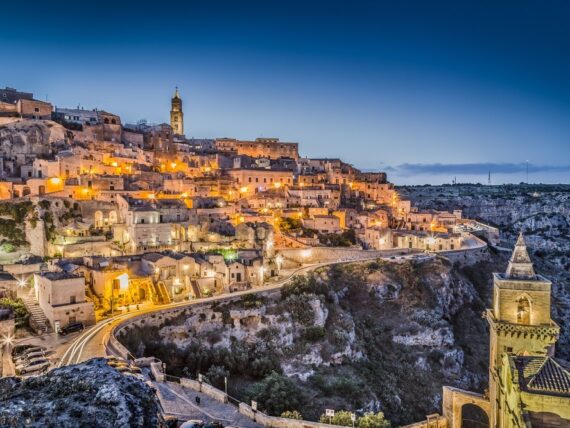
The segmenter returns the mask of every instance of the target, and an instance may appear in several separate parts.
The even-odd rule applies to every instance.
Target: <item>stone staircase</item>
[[[53,332],[53,330],[50,325],[43,311],[40,307],[32,291],[21,296],[21,298],[28,311],[30,314],[30,325],[36,332],[41,334],[45,334]]]

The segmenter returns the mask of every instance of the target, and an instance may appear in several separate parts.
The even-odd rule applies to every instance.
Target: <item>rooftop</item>
[[[81,276],[65,272],[57,272],[51,271],[49,272],[45,272],[41,273],[41,276],[46,278],[50,280],[51,281],[63,280],[68,279],[81,278]]]
[[[547,356],[521,356],[513,358],[514,363],[518,372],[520,388],[528,392],[539,393],[545,393],[555,395],[570,396],[570,372],[554,359]]]

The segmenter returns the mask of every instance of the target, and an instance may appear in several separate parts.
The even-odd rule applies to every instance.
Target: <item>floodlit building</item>
[[[559,336],[560,328],[551,318],[551,282],[535,272],[521,233],[517,241],[506,272],[494,274],[493,305],[485,314],[490,327],[489,394],[478,394],[444,386],[443,397],[443,413],[449,428],[458,428],[466,426],[518,428],[535,427],[570,427],[570,374],[568,363],[554,359],[554,348]]]
[[[56,331],[60,328],[76,322],[83,322],[86,326],[95,323],[94,307],[93,303],[86,300],[85,287],[85,278],[82,276],[71,274],[64,272],[55,272],[49,271],[34,275],[34,285],[35,293],[39,306],[45,315],[49,323],[50,327]]]

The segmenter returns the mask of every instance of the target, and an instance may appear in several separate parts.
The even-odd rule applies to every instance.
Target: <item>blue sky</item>
[[[531,162],[530,181],[570,182],[570,13],[570,3],[563,1],[363,1],[359,2],[311,1],[195,1],[143,4],[139,2],[10,2],[2,6],[3,23],[0,29],[0,84],[33,91],[37,98],[48,99],[57,106],[103,108],[121,115],[126,122],[145,118],[152,122],[168,121],[169,99],[177,84],[183,95],[187,136],[252,138],[275,136],[287,141],[299,141],[303,156],[339,157],[364,169],[387,169],[396,183],[448,182],[457,175],[485,183],[490,168],[494,182],[524,181],[526,159]]]

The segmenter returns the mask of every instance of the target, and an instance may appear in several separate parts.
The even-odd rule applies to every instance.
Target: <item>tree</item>
[[[303,418],[300,412],[295,410],[291,411],[286,411],[281,414],[281,417],[284,418],[299,420],[302,420]]]
[[[359,428],[390,428],[390,421],[386,420],[384,416],[383,412],[374,413],[372,412],[366,412],[363,416],[358,418],[357,423]]]
[[[227,378],[229,375],[229,371],[225,367],[217,365],[212,365],[206,373],[206,377],[211,383],[213,385],[218,388],[222,389],[224,386],[224,378]]]
[[[273,371],[260,382],[254,384],[248,389],[247,394],[249,400],[254,400],[258,402],[260,408],[267,413],[271,415],[279,415],[286,411],[297,410],[303,402],[303,394],[299,387],[290,379]]]
[[[334,425],[344,426],[348,426],[352,427],[353,423],[351,418],[352,412],[341,410],[342,411],[337,411],[332,419],[324,413],[320,417],[319,422],[328,424],[330,423]]]

